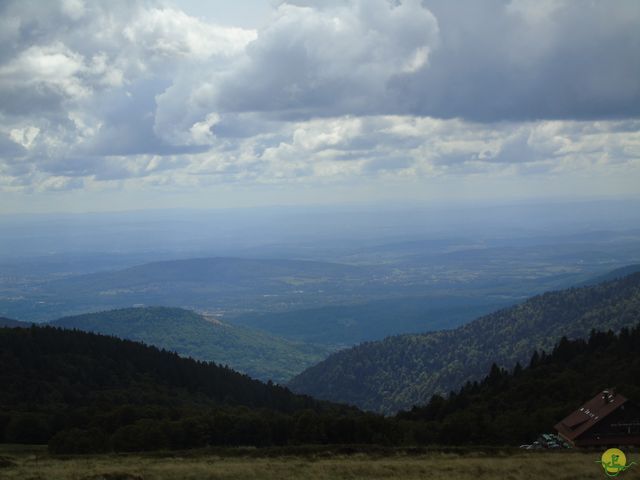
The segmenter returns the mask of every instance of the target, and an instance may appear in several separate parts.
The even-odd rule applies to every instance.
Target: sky
[[[0,213],[113,211],[155,208],[212,208],[382,202],[432,203],[628,197],[640,197],[640,3],[636,0],[289,0],[184,1],[176,0],[1,0],[0,5]]]

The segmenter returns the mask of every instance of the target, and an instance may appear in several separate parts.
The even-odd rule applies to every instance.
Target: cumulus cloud
[[[247,47],[246,54],[227,71],[200,71],[159,97],[159,112],[168,111],[184,131],[210,113],[257,112],[272,118],[295,120],[306,118],[369,114],[406,114],[489,122],[505,120],[631,118],[640,115],[640,58],[636,52],[640,39],[640,4],[632,0],[618,2],[540,1],[520,0],[487,2],[434,0],[417,1],[357,0],[324,2],[296,1],[281,2],[271,21]],[[180,111],[175,105],[187,105]]]
[[[108,3],[74,0],[55,2],[2,2],[0,22],[0,127],[8,137],[0,143],[5,162],[9,162],[8,153],[21,156],[21,162],[31,165],[27,172],[40,171],[46,175],[28,175],[28,179],[44,183],[47,175],[113,177],[115,173],[105,173],[104,165],[114,164],[110,157],[160,154],[169,155],[201,151],[199,147],[169,144],[157,136],[153,129],[156,112],[155,96],[163,92],[181,70],[202,62],[223,63],[243,50],[246,44],[256,36],[254,31],[208,24],[157,3],[118,1]],[[47,189],[81,188],[83,184],[76,182],[62,182],[57,178],[45,184]],[[123,177],[127,171],[136,176],[141,171],[153,172],[158,169],[120,168]]]
[[[427,65],[429,53],[437,44],[438,26],[435,17],[416,0],[408,0],[398,3],[381,0],[360,0],[335,6],[313,7],[281,4],[272,22],[247,49],[247,59],[231,75],[223,78],[220,87],[221,94],[216,102],[223,110],[238,111],[276,111],[290,117],[369,113],[379,97],[385,97],[388,83],[393,76],[402,72],[414,72]]]
[[[268,25],[259,31],[255,40],[249,43],[244,54],[227,70],[220,70],[218,65],[211,69],[203,68],[194,75],[182,76],[175,85],[159,96],[156,131],[166,139],[176,142],[188,142],[190,129],[212,112],[225,113],[260,112],[268,117],[286,120],[348,114],[376,113],[380,106],[378,99],[386,98],[389,80],[398,73],[416,71],[427,66],[429,53],[437,45],[438,29],[436,18],[417,0],[406,0],[398,3],[385,0],[358,0],[351,2],[317,2],[313,5],[289,2],[280,4]]]
[[[179,183],[199,177],[215,176],[219,182],[249,181],[260,183],[287,182],[312,182],[332,179],[338,181],[368,178],[430,178],[451,175],[482,174],[538,175],[568,172],[596,175],[602,174],[614,161],[631,167],[638,158],[640,133],[623,131],[626,121],[593,123],[582,121],[559,121],[489,124],[408,116],[346,117],[319,119],[285,123],[277,133],[262,136],[237,139],[233,148],[215,147],[205,153],[195,156],[185,170],[188,177],[173,176],[172,181]]]
[[[604,169],[616,164],[636,173],[640,149],[640,55],[640,4],[634,0],[582,2],[578,0],[461,0],[291,0],[275,3],[271,16],[258,30],[222,26],[189,16],[177,7],[150,0],[100,2],[87,0],[15,1],[0,2],[0,189],[53,190],[92,188],[99,183],[135,181],[137,185],[198,187],[217,183],[274,184],[374,178],[427,178],[451,175],[538,175]]]

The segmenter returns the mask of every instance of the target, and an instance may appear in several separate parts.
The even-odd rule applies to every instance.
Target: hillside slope
[[[176,354],[126,340],[78,331],[33,326],[29,328],[0,328],[0,442],[38,444],[49,443],[49,448],[56,453],[81,453],[112,450],[124,451],[198,447],[209,445],[269,445],[303,441],[312,433],[298,427],[299,418],[320,415],[336,420],[347,414],[352,422],[363,421],[361,432],[373,431],[361,413],[349,408],[293,394],[285,388],[255,380],[224,367],[180,357]]]
[[[260,380],[271,380],[282,383],[309,366],[314,364],[326,357],[329,352],[325,348],[289,341],[261,332],[208,319],[194,312],[177,308],[155,307],[129,308],[62,318],[52,322],[53,326],[112,335],[121,338],[139,341],[176,352],[181,355],[229,366]]]
[[[634,264],[615,269],[606,273],[602,275],[597,276],[590,279],[576,286],[585,286],[594,285],[605,282],[615,280],[640,272],[640,264]]]
[[[24,329],[0,329],[0,376],[5,387],[0,392],[0,405],[9,408],[24,408],[56,404],[81,405],[89,404],[95,400],[89,393],[100,393],[113,398],[113,405],[130,402],[143,403],[146,396],[177,404],[197,404],[201,402],[271,408],[280,411],[292,411],[302,408],[316,408],[319,404],[311,399],[291,394],[286,388],[265,384],[220,365],[200,362],[138,343],[90,333],[49,327],[32,327]]]
[[[7,327],[11,328],[18,327],[27,327],[31,325],[30,323],[24,322],[19,321],[3,317],[0,317],[0,327]]]
[[[540,433],[553,431],[553,426],[585,402],[606,389],[613,390],[636,402],[640,399],[640,325],[631,329],[623,328],[618,336],[610,332],[593,332],[587,340],[578,339],[571,341],[563,337],[549,354],[535,352],[526,368],[516,367],[511,373],[494,365],[487,376],[479,383],[470,383],[446,398],[434,395],[428,404],[399,414],[399,419],[425,422],[415,430],[415,440],[420,443],[455,444],[508,444],[515,445],[532,442]],[[617,376],[610,372],[621,372]]]
[[[380,340],[388,336],[400,333],[416,333],[455,327],[515,302],[508,300],[491,297],[442,295],[425,297],[406,297],[385,299],[353,305],[327,306],[318,308],[271,313],[255,313],[245,314],[229,321],[235,324],[263,330],[275,335],[294,340],[318,344],[344,346],[351,346],[364,341]]]
[[[587,337],[591,329],[618,329],[636,324],[640,319],[640,272],[617,280],[592,286],[546,293],[532,298],[523,303],[480,318],[457,329],[416,335],[394,336],[378,342],[365,343],[350,349],[338,352],[294,378],[289,384],[292,390],[319,398],[349,403],[365,409],[389,413],[426,402],[434,393],[445,393],[460,387],[467,381],[480,378],[494,362],[501,366],[510,368],[518,361],[526,361],[534,349],[551,349],[559,337],[580,338]]]

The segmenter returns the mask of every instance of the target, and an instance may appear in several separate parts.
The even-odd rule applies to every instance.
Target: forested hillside
[[[62,318],[50,323],[55,326],[106,334],[142,342],[176,352],[181,355],[229,366],[258,379],[284,382],[307,367],[313,365],[327,356],[329,352],[326,348],[286,340],[261,332],[208,319],[194,312],[182,309],[161,307],[121,309]]]
[[[640,325],[631,329],[623,328],[618,336],[610,332],[593,332],[587,340],[568,340],[563,337],[550,354],[534,352],[527,368],[521,368],[519,364],[510,372],[493,365],[488,376],[480,382],[469,383],[461,389],[445,398],[439,395],[433,396],[427,405],[399,414],[397,418],[425,423],[415,430],[416,442],[446,444],[509,444],[514,445],[531,442],[541,433],[551,431],[554,425],[585,402],[605,389],[612,389],[635,401],[640,400]]]
[[[585,338],[592,329],[611,329],[616,331],[623,327],[634,325],[640,320],[640,272],[620,279],[596,285],[547,293],[534,297],[523,303],[480,318],[454,330],[391,337],[379,342],[365,343],[350,349],[338,352],[294,378],[289,384],[294,391],[325,399],[353,404],[365,409],[388,413],[427,402],[434,393],[445,393],[460,387],[466,382],[480,378],[494,362],[501,367],[511,368],[519,361],[526,361],[535,349],[551,349],[557,340],[563,336],[571,338]]]
[[[516,445],[533,440],[539,433],[550,431],[555,423],[604,388],[613,388],[633,400],[640,398],[640,326],[622,330],[618,337],[611,332],[592,332],[588,341],[561,339],[550,355],[536,352],[525,369],[517,365],[511,373],[493,365],[484,381],[469,383],[448,397],[434,396],[425,405],[389,418],[293,394],[283,387],[265,384],[215,364],[199,362],[134,342],[82,332],[35,326],[21,329],[0,328],[0,443],[47,443],[53,453],[179,449],[216,445],[380,444],[385,445],[449,444]]]
[[[3,317],[0,317],[0,327],[27,327],[31,324],[24,322],[22,322]]]
[[[371,440],[374,430],[367,417],[351,408],[320,402],[310,398],[293,394],[283,387],[259,382],[225,367],[184,358],[172,353],[129,341],[89,333],[46,327],[33,327],[20,329],[0,328],[0,441],[12,443],[50,443],[54,451],[146,450],[161,448],[182,448],[209,444],[224,445],[254,445],[298,443],[314,437],[313,421],[320,414],[336,421],[334,437],[347,428],[345,440],[361,434],[361,441]],[[306,421],[311,429],[303,428]]]
[[[640,264],[634,264],[615,269],[602,275],[599,275],[588,280],[578,285],[581,286],[594,285],[600,283],[619,279],[630,275],[636,273],[640,272]]]

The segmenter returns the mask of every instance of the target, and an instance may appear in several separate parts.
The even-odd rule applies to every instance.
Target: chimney
[[[602,398],[605,403],[611,403],[614,401],[615,397],[615,393],[612,388],[611,390],[604,390],[602,393]]]

